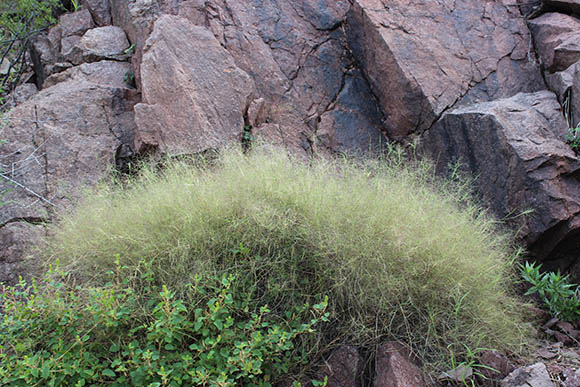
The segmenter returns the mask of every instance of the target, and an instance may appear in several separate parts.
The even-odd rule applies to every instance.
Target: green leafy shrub
[[[286,312],[328,294],[331,325],[317,337],[299,338],[299,345],[314,357],[330,343],[350,343],[369,347],[386,338],[401,340],[411,345],[415,352],[431,365],[446,363],[449,344],[457,359],[465,354],[465,347],[476,348],[483,346],[520,351],[526,340],[527,326],[522,323],[521,306],[512,289],[515,278],[510,235],[501,231],[497,223],[464,197],[464,193],[453,184],[435,185],[432,170],[422,164],[409,168],[399,156],[368,162],[347,160],[315,160],[308,163],[279,149],[265,148],[255,145],[247,155],[237,150],[225,150],[215,164],[196,167],[175,163],[163,170],[147,167],[136,180],[101,186],[54,226],[43,252],[49,261],[60,258],[64,268],[84,283],[103,284],[106,272],[115,266],[110,257],[120,252],[122,264],[137,274],[141,260],[152,261],[156,280],[187,301],[187,284],[197,275],[219,276],[230,272],[238,278],[232,290],[250,305],[268,305],[274,315],[282,316]]]
[[[526,262],[521,268],[521,273],[524,280],[532,285],[525,295],[529,295],[537,293],[552,315],[566,321],[574,321],[580,317],[580,301],[578,297],[578,292],[580,288],[575,284],[569,282],[569,276],[564,276],[559,272],[548,272],[540,273],[541,265],[537,265],[533,263]]]
[[[188,305],[165,286],[156,287],[150,265],[141,267],[139,290],[133,288],[128,280],[128,268],[118,266],[109,283],[100,288],[75,287],[65,273],[58,276],[53,270],[41,284],[33,283],[31,287],[22,282],[19,286],[5,288],[2,298],[5,316],[0,324],[0,380],[2,385],[23,386],[35,385],[78,386],[99,384],[168,386],[197,385],[233,386],[238,385],[268,385],[291,368],[304,363],[307,356],[295,347],[296,337],[311,334],[319,323],[326,320],[325,301],[312,307],[305,305],[280,317],[272,315],[266,305],[256,310],[246,301],[238,299],[230,287],[238,280],[231,276],[217,278],[197,277],[189,287],[190,297],[198,300],[195,305]],[[298,316],[309,314],[309,319],[301,320]]]

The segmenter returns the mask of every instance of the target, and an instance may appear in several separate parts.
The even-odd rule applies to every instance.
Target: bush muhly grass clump
[[[521,306],[511,290],[514,279],[511,237],[477,206],[464,201],[465,192],[453,184],[437,185],[428,166],[421,164],[406,168],[400,156],[375,161],[317,160],[307,163],[280,150],[257,148],[247,155],[235,150],[224,151],[215,166],[197,168],[177,163],[159,172],[153,168],[145,169],[139,177],[125,184],[104,185],[89,195],[76,209],[53,228],[46,252],[50,259],[60,258],[63,268],[85,283],[100,285],[113,266],[116,253],[135,279],[139,277],[141,261],[151,261],[156,280],[183,298],[193,297],[186,288],[195,275],[214,276],[230,273],[239,279],[232,291],[252,305],[268,305],[271,314],[281,316],[287,311],[327,296],[331,322],[321,336],[302,345],[321,347],[331,342],[350,342],[367,346],[383,339],[396,339],[409,343],[420,356],[433,366],[443,361],[449,350],[459,357],[467,347],[475,348],[483,346],[514,351],[523,349],[527,333],[521,314]]]

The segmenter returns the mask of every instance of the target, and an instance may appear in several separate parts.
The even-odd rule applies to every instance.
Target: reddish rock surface
[[[138,128],[135,147],[139,150],[154,148],[173,155],[201,152],[213,148],[220,148],[230,143],[240,141],[244,125],[244,116],[256,91],[253,82],[248,75],[237,67],[233,59],[210,32],[203,28],[194,26],[185,19],[174,16],[164,15],[156,21],[154,30],[145,47],[141,71],[143,102],[135,107],[135,117]]]
[[[364,360],[355,347],[349,346],[341,346],[333,352],[316,374],[315,379],[321,381],[327,378],[327,387],[360,387],[364,364]],[[312,386],[311,383],[306,386]]]
[[[350,13],[348,26],[350,46],[361,65],[379,101],[386,118],[386,129],[389,136],[396,139],[402,139],[413,133],[420,133],[431,127],[441,114],[459,102],[487,101],[511,96],[519,92],[539,91],[545,87],[533,53],[529,52],[530,38],[526,26],[516,8],[502,2],[474,0],[455,2],[432,2],[426,8],[423,1],[356,0]]]
[[[559,13],[546,13],[539,17],[529,21],[528,24],[533,35],[536,48],[541,59],[543,67],[550,73],[565,70],[580,59],[580,20],[572,16]]]
[[[421,371],[414,361],[412,355],[406,347],[396,342],[388,342],[380,346],[376,354],[375,370],[376,374],[373,385],[376,387],[425,387],[427,384]]]

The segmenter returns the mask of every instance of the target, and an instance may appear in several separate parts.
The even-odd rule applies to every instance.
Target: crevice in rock
[[[10,224],[15,223],[25,223],[33,225],[40,225],[40,226],[51,223],[51,220],[47,218],[37,217],[15,217],[17,218],[12,218],[0,224],[0,229]]]

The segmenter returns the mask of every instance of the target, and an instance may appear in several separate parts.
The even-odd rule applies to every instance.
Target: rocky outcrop
[[[13,280],[22,272],[15,269],[16,262],[22,258],[24,246],[32,240],[32,226],[51,221],[55,211],[67,207],[77,199],[83,187],[93,185],[111,169],[119,159],[130,155],[134,128],[131,98],[132,91],[122,80],[123,76],[130,68],[130,64],[119,62],[97,62],[68,70],[62,81],[44,89],[27,101],[15,107],[6,117],[6,124],[0,132],[0,137],[5,141],[0,148],[0,192],[6,192],[0,214],[0,234],[3,244],[3,252],[0,261],[4,263],[0,272],[0,280]]]
[[[508,97],[520,92],[531,92],[544,89],[544,85],[534,54],[530,49],[530,38],[522,18],[514,7],[509,7],[500,2],[473,0],[457,2],[433,2],[427,7],[420,1],[355,0],[351,11],[348,25],[350,46],[363,69],[379,101],[386,118],[386,130],[389,137],[401,140],[414,133],[421,133],[429,128],[448,109],[459,103],[468,103]]]
[[[580,226],[580,201],[580,185],[577,180],[580,164],[577,156],[565,142],[567,126],[561,113],[561,108],[554,94],[545,90],[537,93],[519,94],[514,97],[457,108],[445,113],[423,138],[422,146],[437,162],[437,170],[444,175],[450,166],[458,162],[470,175],[475,177],[478,190],[495,214],[508,219],[528,210],[533,210],[532,216],[520,218],[521,232],[536,257],[544,259],[568,253]]]
[[[253,1],[202,1],[192,0],[181,2],[159,1],[154,3],[139,1],[129,4],[112,0],[113,20],[125,29],[131,41],[137,48],[135,58],[137,84],[141,84],[142,75],[140,53],[158,15],[164,13],[176,14],[212,33],[233,59],[236,66],[250,76],[255,85],[255,100],[261,100],[261,120],[252,123],[248,116],[245,124],[252,125],[252,134],[272,142],[284,145],[298,152],[309,153],[318,150],[357,152],[373,149],[385,142],[382,132],[382,113],[363,74],[357,69],[346,40],[343,28],[350,5],[348,1],[314,1],[292,2],[272,0],[255,7]]]
[[[220,148],[229,143],[239,141],[244,127],[244,116],[255,92],[254,84],[248,75],[236,66],[233,59],[208,30],[193,25],[183,18],[166,15],[157,19],[153,32],[145,45],[141,69],[141,79],[143,94],[143,103],[137,105],[135,109],[137,127],[137,150],[155,149],[168,154],[191,154],[214,148]]]

